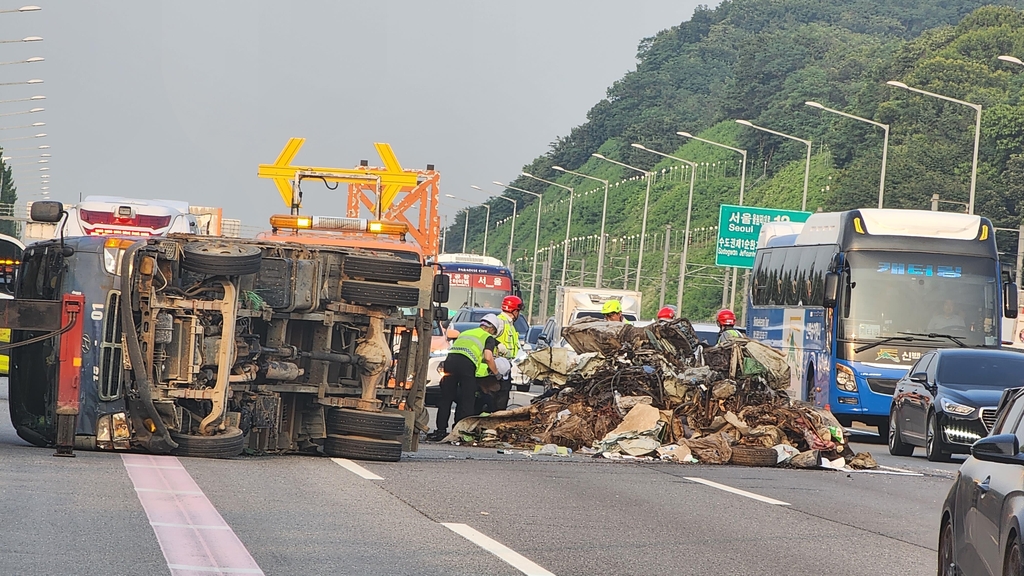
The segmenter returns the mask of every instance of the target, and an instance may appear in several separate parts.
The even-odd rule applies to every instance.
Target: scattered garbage
[[[532,448],[532,455],[568,455],[574,452],[619,459],[659,459],[673,462],[830,469],[870,469],[878,466],[869,453],[854,454],[849,447],[842,427],[830,412],[787,396],[791,370],[781,354],[760,342],[736,337],[715,346],[702,345],[687,318],[660,322],[643,327],[585,318],[563,329],[561,334],[574,350],[548,348],[532,353],[518,366],[529,378],[544,381],[549,389],[531,405],[461,420],[447,439],[487,446]]]

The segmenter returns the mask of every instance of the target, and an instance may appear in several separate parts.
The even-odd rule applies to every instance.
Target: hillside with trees
[[[740,156],[728,150],[676,135],[680,131],[748,151],[745,205],[790,209],[801,209],[807,145],[735,123],[740,119],[812,142],[807,211],[877,207],[883,138],[880,128],[806,105],[807,100],[890,126],[884,205],[888,208],[928,209],[936,193],[942,210],[963,211],[969,199],[976,112],[971,107],[921,95],[886,84],[891,81],[983,106],[974,212],[991,219],[997,227],[1019,228],[1024,202],[1024,67],[997,59],[1001,55],[1024,56],[1024,2],[1004,2],[1005,6],[987,6],[975,1],[912,0],[830,3],[813,0],[732,0],[713,8],[700,7],[690,20],[639,43],[637,68],[615,83],[587,115],[587,121],[552,143],[549,150],[525,165],[522,171],[575,189],[567,264],[563,260],[569,193],[524,175],[510,185],[543,194],[538,277],[550,259],[550,294],[565,272],[567,284],[595,285],[604,184],[557,171],[554,166],[611,181],[607,212],[604,286],[634,287],[646,182],[638,172],[592,157],[594,153],[653,173],[643,257],[644,317],[651,317],[658,306],[665,277],[665,302],[674,304],[691,174],[681,163],[632,146],[636,144],[697,163],[683,314],[695,319],[709,317],[723,301],[724,269],[714,267],[714,243],[720,203],[738,204]],[[526,293],[531,277],[537,198],[512,190],[503,192],[519,204],[512,261]],[[492,198],[487,253],[505,259],[509,235],[511,203]],[[475,209],[469,219],[468,251],[481,253],[484,234],[483,209]],[[462,246],[465,210],[445,232],[448,252]],[[998,240],[1007,262],[1013,263],[1018,234],[1001,231]],[[542,314],[538,292],[533,311]],[[668,251],[663,240],[670,225]]]

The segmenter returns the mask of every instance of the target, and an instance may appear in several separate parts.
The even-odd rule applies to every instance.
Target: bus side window
[[[785,262],[785,250],[781,248],[777,248],[773,250],[773,255],[770,264],[769,282],[770,286],[768,301],[769,305],[784,305],[783,278],[783,270]]]
[[[804,249],[797,247],[791,247],[784,250],[786,255],[785,260],[783,280],[783,303],[789,306],[794,306],[799,303],[800,293],[798,286],[801,277],[800,262]]]
[[[759,250],[756,256],[754,270],[754,285],[752,289],[752,298],[753,304],[758,306],[767,304],[769,292],[768,269],[772,253],[770,250]]]
[[[804,306],[812,306],[818,304],[812,299],[814,276],[816,271],[815,266],[818,249],[812,246],[808,246],[800,250],[799,275],[797,286],[797,304]]]
[[[811,290],[810,303],[816,306],[822,305],[824,298],[824,278],[832,259],[836,247],[828,245],[819,247],[815,252],[815,258],[813,268],[813,274],[811,280]]]

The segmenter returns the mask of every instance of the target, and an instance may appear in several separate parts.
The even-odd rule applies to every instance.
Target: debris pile
[[[487,446],[530,448],[549,445],[611,458],[657,458],[674,461],[767,466],[781,464],[799,467],[872,468],[876,466],[869,453],[854,454],[847,444],[843,428],[830,412],[789,398],[790,370],[781,354],[754,340],[733,337],[712,347],[700,342],[687,318],[641,327],[586,318],[563,329],[562,335],[577,354],[573,359],[565,348],[549,348],[533,353],[519,367],[529,378],[544,381],[548,391],[529,406],[461,420],[447,439]]]

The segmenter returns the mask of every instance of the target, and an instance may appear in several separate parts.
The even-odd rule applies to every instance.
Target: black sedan
[[[907,456],[912,454],[915,446],[924,446],[927,458],[932,461],[947,461],[952,453],[968,453],[972,444],[989,433],[996,417],[996,405],[1005,388],[1020,386],[1024,380],[1024,354],[1015,351],[984,349],[953,348],[929,351],[896,384],[889,420],[889,452],[894,455]]]
[[[1020,454],[1020,438],[1024,437],[1024,423],[1020,420],[1024,410],[1024,387],[1005,391],[991,436],[979,440],[971,447],[971,455],[961,467],[945,500],[941,514],[938,559],[938,574],[951,576],[972,575],[1018,575],[1023,573],[1022,551],[1022,528],[1024,524],[1024,454]]]

